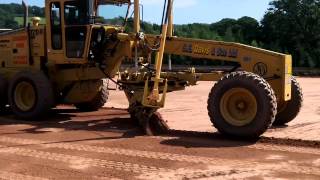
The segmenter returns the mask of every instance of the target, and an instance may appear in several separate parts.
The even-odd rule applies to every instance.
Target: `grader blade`
[[[145,133],[149,136],[153,136],[167,134],[169,130],[169,127],[167,123],[163,118],[159,112],[156,112],[152,114],[151,117],[147,118],[149,119],[143,122],[142,126],[144,129]]]
[[[138,106],[134,105],[130,107],[129,108],[129,112],[131,116],[131,119],[135,121],[135,123],[141,127],[145,133],[147,135],[152,136],[165,134],[168,132],[169,128],[166,121],[163,118],[159,112],[157,112],[157,108],[153,108],[142,106]]]

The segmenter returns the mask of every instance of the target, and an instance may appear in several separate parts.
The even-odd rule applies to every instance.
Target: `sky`
[[[270,0],[174,0],[174,24],[201,23],[211,23],[216,22],[224,18],[233,18],[237,19],[243,16],[249,16],[254,18],[260,21],[268,7]],[[162,9],[164,0],[140,0],[144,7],[144,20],[149,22],[156,23],[161,23]],[[26,0],[28,4],[33,5],[44,6],[44,0]],[[0,3],[9,3],[13,2],[17,3],[21,3],[21,0],[0,0]]]

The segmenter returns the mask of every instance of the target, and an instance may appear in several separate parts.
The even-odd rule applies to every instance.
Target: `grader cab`
[[[164,0],[162,30],[158,35],[144,34],[140,28],[140,7],[139,0],[69,0],[45,0],[45,6],[46,24],[39,24],[40,18],[33,18],[33,24],[25,22],[25,27],[15,30],[4,31],[0,33],[0,109],[10,108],[17,117],[25,119],[35,119],[46,115],[46,112],[60,104],[71,104],[83,111],[96,111],[105,104],[108,98],[108,85],[105,79],[113,81],[117,73],[121,78],[116,82],[126,95],[130,104],[128,110],[133,120],[138,121],[148,134],[163,132],[168,128],[157,112],[158,109],[164,107],[167,93],[183,90],[188,86],[196,85],[198,81],[218,81],[213,87],[208,100],[208,112],[213,125],[223,134],[235,137],[252,138],[258,137],[266,131],[272,124],[283,125],[294,119],[300,110],[302,102],[302,93],[298,83],[292,76],[291,56],[235,43],[182,38],[173,35],[173,0]],[[215,61],[232,61],[235,67],[225,71],[213,71],[205,73],[199,73],[193,68],[182,71],[162,71],[164,54],[187,56],[196,59],[205,59]],[[127,21],[133,9],[134,32],[125,32]],[[135,67],[118,73],[121,65],[124,60],[135,62]]]

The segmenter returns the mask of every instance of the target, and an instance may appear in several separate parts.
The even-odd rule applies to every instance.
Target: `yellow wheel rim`
[[[28,111],[33,108],[36,102],[36,95],[35,91],[33,87],[30,83],[26,82],[21,82],[16,86],[14,94],[14,100],[17,107],[23,111]]]
[[[251,92],[246,89],[242,88],[235,88],[228,90],[222,97],[222,98],[220,102],[220,110],[221,114],[226,121],[230,124],[236,126],[244,126],[248,124],[253,121],[256,116],[257,112],[257,101],[255,97]]]

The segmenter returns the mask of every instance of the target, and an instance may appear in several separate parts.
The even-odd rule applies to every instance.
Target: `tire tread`
[[[225,135],[233,137],[236,135],[227,131],[226,131],[225,127],[222,127],[218,125],[215,121],[215,112],[213,112],[217,109],[214,109],[215,105],[216,93],[214,93],[224,86],[225,82],[232,79],[236,79],[247,80],[253,82],[254,82],[255,85],[260,87],[261,90],[262,88],[267,97],[268,101],[268,106],[270,111],[270,115],[266,122],[264,122],[264,126],[255,132],[250,134],[238,134],[235,136],[241,136],[241,138],[246,138],[250,139],[259,137],[262,134],[271,126],[275,119],[275,117],[277,113],[277,102],[275,94],[269,83],[265,80],[259,76],[253,73],[249,72],[241,71],[236,71],[238,72],[233,72],[222,77],[214,86],[211,90],[209,94],[208,102],[207,110],[208,108],[208,114],[213,125],[219,132]]]

